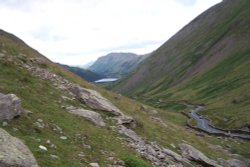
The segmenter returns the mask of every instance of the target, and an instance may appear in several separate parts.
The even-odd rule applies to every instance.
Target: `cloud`
[[[192,6],[196,4],[197,0],[177,0],[175,1],[185,6]]]
[[[191,20],[200,13],[221,0],[211,0],[209,1],[199,0],[108,0],[17,0],[1,0],[0,7],[0,28],[13,33],[46,56],[54,61],[71,64],[83,64],[90,60],[95,59],[100,56],[116,51],[122,51],[126,52],[131,51],[141,54],[153,51]]]

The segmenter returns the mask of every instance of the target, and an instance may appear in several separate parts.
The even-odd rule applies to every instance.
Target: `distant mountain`
[[[86,69],[84,69],[77,67],[70,66],[66,65],[60,64],[61,66],[70,71],[74,73],[84,79],[90,82],[93,82],[100,79],[105,78],[105,76],[101,74],[96,73]]]
[[[147,103],[164,109],[171,108],[182,108],[183,104],[177,106],[177,102],[188,101],[197,104],[205,104],[206,106],[202,112],[205,116],[212,120],[213,124],[222,128],[241,128],[250,129],[250,66],[250,0],[225,0],[218,4],[203,13],[192,21],[159,48],[137,68],[138,70],[124,80],[119,81],[114,89],[119,92],[123,93],[132,97],[136,97]]]
[[[94,65],[92,64],[96,61],[93,61],[89,62],[83,65],[78,65],[75,67],[84,68],[82,69],[87,69],[92,65]]]
[[[120,78],[127,75],[135,69],[148,55],[146,55],[140,56],[133,53],[111,53],[107,55],[99,58],[98,58],[96,62],[88,68],[90,70],[97,73],[105,75],[108,77],[116,78]]]

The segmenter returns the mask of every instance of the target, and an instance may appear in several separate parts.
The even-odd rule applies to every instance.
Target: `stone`
[[[89,165],[92,167],[100,167],[98,163],[90,163]]]
[[[81,117],[83,117],[88,120],[95,124],[95,125],[103,127],[106,125],[103,120],[100,114],[96,112],[80,108],[76,109],[74,109],[68,110],[69,113],[80,116]]]
[[[8,126],[8,122],[4,121],[2,123],[3,128],[4,127]]]
[[[242,161],[244,160],[235,159],[223,160],[225,159],[220,159],[220,162],[222,166],[231,167],[248,167],[250,166],[250,162]]]
[[[10,120],[17,117],[22,113],[21,106],[21,101],[16,95],[12,94],[7,94],[7,95],[0,93],[0,121]]]
[[[45,146],[41,145],[39,145],[39,148],[44,151],[48,151],[48,150]]]
[[[121,125],[119,126],[118,127],[118,132],[125,135],[130,138],[137,142],[142,143],[144,143],[143,139],[139,136],[132,130],[129,129],[122,125]]]
[[[7,132],[4,130],[0,128],[0,166],[3,167],[15,166],[16,167],[38,167],[38,165],[33,155],[26,145],[20,140],[19,139],[12,136]]]
[[[56,155],[50,154],[50,158],[52,159],[59,160],[60,158]]]
[[[75,95],[78,100],[84,103],[89,107],[93,109],[102,110],[102,111],[106,111],[116,116],[123,115],[119,109],[113,105],[110,101],[105,98],[99,93],[93,90],[80,87],[79,85],[74,85],[70,87],[69,86],[69,91],[70,91]]]
[[[183,157],[184,157],[188,159],[196,162],[204,166],[219,167],[223,167],[219,165],[215,162],[216,161],[210,159],[207,157],[202,153],[201,152],[190,145],[183,143],[178,146],[180,147]]]
[[[127,127],[135,127],[135,122],[134,118],[131,118],[133,117],[122,115],[124,116],[121,116],[117,118],[118,124],[119,125],[125,125]]]
[[[67,137],[65,136],[60,136],[60,139],[63,140],[67,140]]]

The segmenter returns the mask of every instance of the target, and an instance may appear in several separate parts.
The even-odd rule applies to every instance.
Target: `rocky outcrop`
[[[129,128],[134,127],[136,126],[136,122],[134,118],[129,116],[123,115],[118,117],[117,116],[118,125],[123,125],[127,127],[131,127]]]
[[[227,167],[249,167],[250,166],[250,162],[245,162],[247,161],[237,159],[233,159],[225,160],[221,159],[221,165]]]
[[[22,111],[21,108],[21,101],[16,95],[12,94],[7,94],[7,95],[0,93],[0,121],[6,120],[10,120],[20,115]]]
[[[90,108],[99,110],[106,111],[116,116],[122,115],[121,111],[116,107],[108,100],[102,96],[102,95],[97,92],[93,90],[88,89],[80,87],[79,85],[75,85],[69,88],[69,90],[75,95],[77,99],[89,106]]]
[[[179,145],[180,148],[182,152],[182,156],[188,159],[196,162],[204,166],[213,167],[223,167],[219,165],[215,162],[216,161],[210,159],[207,157],[202,153],[201,152],[190,145],[182,143],[182,144]]]
[[[60,89],[67,91],[72,95],[73,95],[80,101],[85,104],[90,108],[99,110],[106,111],[116,116],[123,115],[121,111],[116,107],[108,100],[105,98],[99,93],[93,90],[84,88],[78,85],[72,83],[60,76],[46,69],[42,68],[36,66],[37,63],[34,63],[34,60],[26,64],[21,64],[22,67],[26,69],[34,75],[39,77],[39,78],[48,80],[52,82],[54,86],[55,86]]]
[[[77,115],[81,117],[83,117],[88,120],[95,124],[95,125],[103,127],[104,125],[105,127],[105,124],[100,114],[93,111],[87,110],[81,108],[67,107],[67,111],[72,114]]]
[[[177,167],[188,166],[186,167],[192,166],[189,161],[188,159],[184,158],[180,155],[168,149],[160,147],[156,143],[150,142],[152,143],[146,143],[143,138],[138,135],[132,130],[122,125],[118,125],[118,132],[128,137],[126,145],[136,150],[140,155],[144,157],[151,162],[156,166],[167,167],[172,165]]]
[[[13,137],[4,130],[0,128],[0,166],[3,167],[38,167],[38,165],[34,157],[30,151],[24,144],[22,141],[14,137]]]

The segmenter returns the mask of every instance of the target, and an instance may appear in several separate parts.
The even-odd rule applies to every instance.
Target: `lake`
[[[93,82],[96,83],[100,83],[113,82],[119,79],[116,78],[105,78],[101,79]]]

